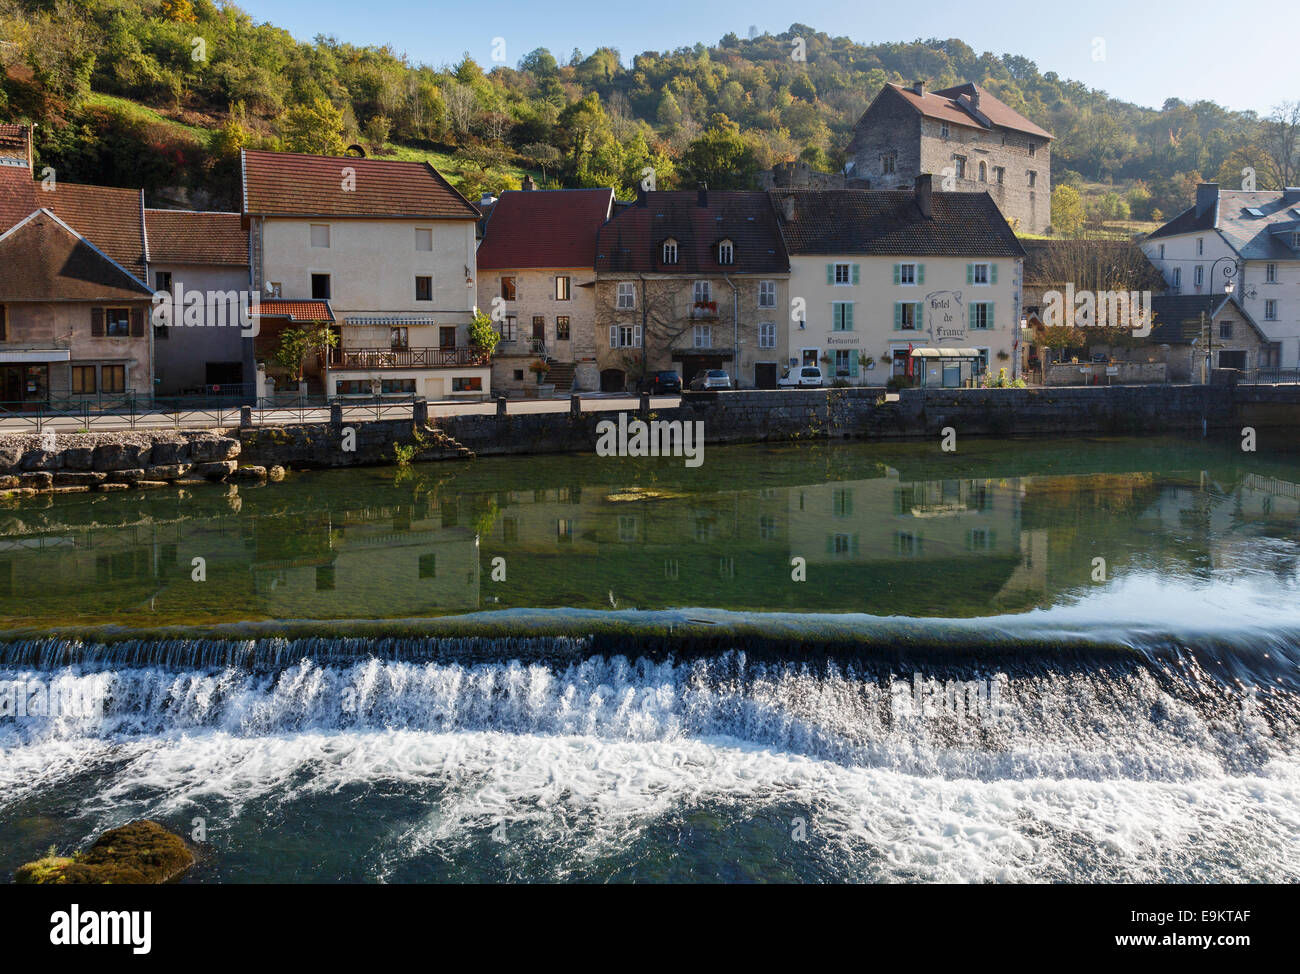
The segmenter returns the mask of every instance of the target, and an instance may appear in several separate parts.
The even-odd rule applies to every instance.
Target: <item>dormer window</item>
[[[733,243],[729,240],[723,240],[718,245],[718,264],[727,265],[734,263],[734,252]]]
[[[665,264],[676,264],[678,261],[678,247],[677,242],[673,239],[669,238],[663,242],[662,249],[662,262]]]

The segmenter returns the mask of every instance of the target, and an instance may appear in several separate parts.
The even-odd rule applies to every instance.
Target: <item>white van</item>
[[[823,377],[820,367],[814,366],[802,366],[802,367],[787,369],[778,381],[778,387],[820,387],[823,383]]]

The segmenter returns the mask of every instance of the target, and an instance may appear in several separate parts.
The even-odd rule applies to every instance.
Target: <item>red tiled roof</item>
[[[145,216],[147,235],[148,256],[151,263],[248,266],[248,233],[243,229],[241,213],[146,209]]]
[[[20,158],[26,166],[27,159],[27,145],[28,131],[26,126],[8,123],[0,123],[0,156]]]
[[[261,299],[260,304],[260,317],[284,317],[294,321],[335,321],[334,314],[326,300]]]
[[[31,177],[31,173],[24,162],[24,166],[13,166],[0,164],[0,234],[28,216],[38,208],[35,185]]]
[[[49,208],[80,234],[142,281],[145,277],[145,247],[142,212],[143,194],[140,190],[66,183],[58,181],[54,190],[47,192],[39,190],[35,194],[39,205]]]
[[[0,237],[0,264],[6,271],[0,278],[0,302],[97,301],[134,301],[150,298],[151,292],[89,244],[48,210],[41,209]]]
[[[609,217],[614,196],[612,188],[544,191],[512,191],[503,193],[494,207],[477,254],[477,266],[481,269],[594,267],[598,231]]]
[[[440,219],[477,219],[480,213],[428,163],[309,155],[244,150],[242,156],[243,180],[243,213],[254,215],[417,218]],[[345,190],[344,168],[355,170],[355,189]]]
[[[790,264],[773,209],[766,193],[753,191],[707,191],[707,206],[698,206],[697,192],[662,192],[645,193],[644,201],[625,208],[601,228],[597,241],[596,270],[607,272],[617,271],[714,274],[788,273]],[[678,262],[666,266],[662,261],[662,243],[671,237],[678,245]],[[733,242],[734,264],[718,264],[718,243],[726,238]]]
[[[919,95],[912,88],[894,84],[886,85],[925,116],[969,127],[987,128],[984,124],[962,106],[964,102],[958,100],[961,95],[969,96],[977,92],[979,96],[978,111],[995,126],[1034,135],[1046,139],[1054,139],[1052,135],[1008,106],[982,87],[971,83],[956,86]]]

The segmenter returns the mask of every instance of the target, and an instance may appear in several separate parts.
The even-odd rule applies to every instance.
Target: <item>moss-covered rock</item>
[[[60,857],[52,851],[43,858],[22,866],[15,872],[15,881],[24,884],[155,884],[167,882],[181,875],[193,865],[194,857],[183,840],[154,821],[142,820],[106,832],[88,849],[69,857]]]

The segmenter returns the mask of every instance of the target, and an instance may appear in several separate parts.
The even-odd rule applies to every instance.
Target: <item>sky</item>
[[[512,66],[528,51],[545,46],[563,63],[575,47],[587,54],[600,45],[618,48],[626,64],[635,53],[716,42],[729,31],[746,38],[752,25],[760,32],[782,33],[794,22],[863,44],[957,37],[977,51],[1028,56],[1044,74],[1050,70],[1126,101],[1157,108],[1172,96],[1190,102],[1208,98],[1228,108],[1266,113],[1279,102],[1300,100],[1300,61],[1295,28],[1300,21],[1296,0],[1252,0],[1251,4],[1192,0],[1172,4],[1135,0],[994,0],[990,2],[939,0],[907,4],[866,4],[859,0],[802,0],[796,5],[775,0],[580,0],[466,0],[460,3],[383,0],[323,4],[315,0],[234,0],[256,20],[272,22],[305,41],[321,33],[355,44],[389,45],[415,62],[438,66],[455,63],[466,51],[486,68],[491,68],[494,38],[505,39],[505,62]]]

